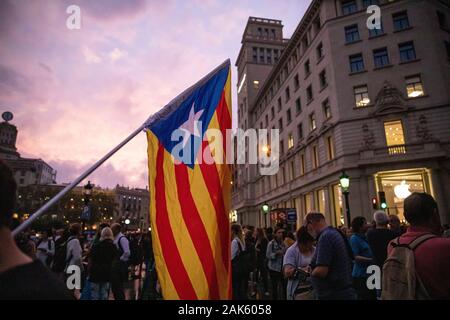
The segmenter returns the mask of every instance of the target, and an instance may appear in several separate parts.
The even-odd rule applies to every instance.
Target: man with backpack
[[[414,193],[404,200],[404,215],[410,226],[406,233],[390,242],[388,249],[388,257],[383,266],[382,289],[382,300],[443,299],[450,299],[450,239],[441,237],[441,223],[436,202],[431,195],[424,193]]]
[[[122,227],[120,224],[116,223],[111,226],[114,237],[114,242],[119,252],[119,258],[113,264],[112,268],[111,283],[111,287],[115,300],[125,300],[124,284],[128,279],[128,271],[130,255],[130,250],[129,241],[121,231]]]

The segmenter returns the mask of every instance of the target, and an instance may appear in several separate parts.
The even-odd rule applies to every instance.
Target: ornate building
[[[240,223],[264,226],[274,224],[269,215],[264,215],[261,208],[265,203],[272,209],[296,208],[297,221],[302,221],[305,214],[313,210],[323,212],[332,225],[346,224],[345,208],[338,179],[344,170],[350,178],[350,211],[352,217],[363,215],[371,220],[375,200],[379,205],[380,197],[386,198],[388,214],[397,214],[403,220],[403,200],[411,192],[429,192],[437,200],[443,223],[450,223],[450,68],[450,12],[449,1],[401,0],[394,1],[358,0],[325,1],[313,0],[289,41],[283,40],[281,21],[250,17],[242,39],[242,46],[236,63],[238,70],[238,126],[243,129],[254,128],[280,129],[280,170],[273,176],[260,176],[256,165],[234,165],[233,206]],[[381,29],[369,30],[366,23],[370,15],[366,11],[367,5],[378,4],[381,9]],[[283,54],[275,56],[274,47]]]

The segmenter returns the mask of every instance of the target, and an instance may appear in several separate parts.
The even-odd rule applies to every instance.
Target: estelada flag
[[[147,121],[148,157],[150,196],[150,213],[151,229],[156,268],[164,299],[231,299],[231,283],[229,215],[231,196],[231,174],[229,165],[224,161],[217,161],[218,154],[225,158],[226,130],[231,128],[231,84],[230,61],[228,60],[193,86],[185,91]],[[208,129],[220,130],[223,138],[222,153],[216,154],[211,147],[212,139],[208,135]],[[204,155],[208,154],[214,161],[197,161]]]

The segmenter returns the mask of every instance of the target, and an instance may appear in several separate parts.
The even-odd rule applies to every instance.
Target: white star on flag
[[[187,121],[182,124],[179,129],[184,131],[185,133],[183,140],[183,147],[186,145],[189,140],[190,136],[198,137],[201,138],[201,132],[200,132],[198,124],[202,122],[199,120],[202,115],[204,110],[199,110],[196,114],[194,109],[195,103],[193,103]]]

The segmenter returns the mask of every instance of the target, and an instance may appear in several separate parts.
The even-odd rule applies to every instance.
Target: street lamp
[[[82,230],[85,230],[85,226],[86,222],[90,219],[90,213],[91,215],[89,204],[90,199],[89,198],[92,194],[93,185],[92,185],[89,180],[88,183],[84,186],[83,191],[85,205],[82,212],[81,216],[82,226]]]
[[[346,211],[346,215],[348,226],[350,226],[351,222],[350,208],[349,205],[349,189],[350,179],[348,175],[343,170],[342,174],[339,179],[342,192],[344,194],[345,200]]]
[[[264,224],[266,228],[267,226],[267,217],[266,217],[270,210],[270,206],[266,203],[264,203],[261,208],[264,216]]]

